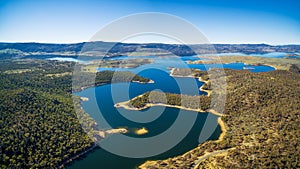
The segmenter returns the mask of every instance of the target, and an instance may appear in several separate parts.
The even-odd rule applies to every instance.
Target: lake
[[[76,56],[50,55],[31,55],[24,58],[48,59],[47,60],[67,61],[70,61],[84,63],[89,63],[89,62],[94,60],[99,59],[99,57],[83,56],[79,56],[81,57]],[[300,55],[300,53],[296,53],[276,52],[272,52],[268,53],[261,54],[255,53],[248,54],[240,53],[227,53],[207,54],[201,54],[198,56],[217,56],[221,57],[232,56],[254,56],[268,58],[284,58],[291,54]],[[109,58],[104,58],[102,59],[111,60],[122,60],[140,58],[144,58],[155,59],[159,57],[160,56],[155,56],[149,55],[151,56],[117,56]],[[206,58],[199,58],[195,56],[184,56],[180,58],[182,59],[180,60],[187,61],[193,61],[205,59]],[[299,58],[299,56],[290,56],[290,58]]]
[[[191,68],[195,68],[203,70],[216,67],[221,68],[243,69],[246,65],[243,63],[234,63],[221,65],[217,64],[208,65],[196,64],[188,65],[183,61],[176,58],[163,58],[156,59],[154,63],[140,66],[140,67],[128,69],[109,68],[111,70],[127,70],[151,79],[156,83],[143,84],[137,83],[124,83],[110,84],[86,89],[75,94],[84,97],[88,97],[90,101],[82,102],[83,109],[91,115],[99,125],[99,129],[105,129],[109,127],[116,128],[123,127],[128,129],[129,133],[124,134],[125,137],[139,139],[151,138],[162,135],[174,127],[176,132],[173,131],[172,136],[159,142],[155,142],[155,147],[150,147],[151,143],[145,141],[145,145],[128,146],[124,143],[119,143],[120,148],[130,152],[147,151],[146,148],[165,147],[170,143],[175,145],[159,154],[147,157],[139,158],[132,158],[120,156],[109,152],[103,148],[99,148],[88,154],[80,160],[77,160],[67,167],[70,169],[80,169],[82,168],[97,169],[101,168],[106,169],[114,169],[118,168],[131,169],[136,167],[147,160],[164,159],[182,154],[196,147],[199,143],[199,136],[205,122],[208,118],[212,120],[210,137],[205,140],[215,140],[219,137],[221,130],[217,123],[218,116],[206,113],[198,113],[174,108],[158,107],[152,107],[146,110],[138,111],[126,110],[122,108],[115,108],[113,104],[133,98],[148,91],[159,90],[164,92],[177,93],[192,95],[201,95],[207,93],[199,91],[199,87],[204,84],[193,78],[174,78],[169,75],[170,71],[170,67]],[[250,72],[265,72],[274,70],[274,68],[267,66],[251,66]],[[135,131],[142,128],[146,128],[148,133],[141,135],[137,135]],[[112,139],[118,136],[113,135],[103,141],[108,143]],[[99,68],[99,71],[108,69],[108,68]],[[179,118],[184,120],[177,124]],[[101,125],[106,123],[109,125]]]

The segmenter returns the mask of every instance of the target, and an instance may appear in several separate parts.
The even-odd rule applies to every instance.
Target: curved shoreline
[[[84,90],[89,88],[103,86],[103,85],[114,84],[112,83],[101,83],[97,84],[92,84],[80,87],[81,88],[74,90],[72,87],[72,92],[80,92]],[[148,82],[136,81],[132,80],[132,81],[126,83],[138,83],[142,84],[155,83],[154,81],[150,79]],[[116,82],[119,83],[125,83],[123,82]]]
[[[211,113],[217,116],[223,116],[223,114],[219,113],[213,109],[203,110],[199,108],[200,109],[194,109],[180,106],[174,105],[172,105],[160,103],[152,104],[154,103],[148,103],[143,107],[140,108],[130,107],[129,104],[130,101],[124,101],[126,102],[121,102],[114,105],[114,107],[119,108],[123,108],[127,110],[134,110],[136,111],[143,110],[150,107],[156,106],[160,106],[172,108],[176,108],[190,111],[202,113]],[[141,94],[139,97],[142,96]]]
[[[174,75],[174,72],[176,68],[172,68],[170,72],[170,76],[174,77],[183,78],[189,77],[190,78],[198,78],[196,77],[195,76],[191,74],[192,75],[183,76],[185,75]],[[208,97],[211,95],[211,90],[207,90],[203,89],[203,85],[204,86],[203,84],[199,89],[201,91],[206,92]],[[205,80],[201,78],[203,77],[199,77],[198,80],[201,82],[203,82],[207,84],[209,83],[209,80]]]
[[[222,132],[217,140],[214,140],[214,142],[219,142],[223,140],[225,135],[227,131],[226,126],[224,122],[221,118],[220,116],[218,119],[218,123],[220,127]],[[140,169],[148,169],[148,166],[151,166],[155,164],[156,163],[155,160],[148,160],[142,164],[137,167]],[[190,153],[190,152],[196,150],[194,149],[198,149],[201,148],[197,146],[196,148],[192,149],[185,153],[181,155],[174,157],[177,158],[183,158]],[[206,154],[202,155],[204,156],[208,155]],[[203,156],[198,157],[200,158]],[[165,158],[164,160],[166,160]]]
[[[226,126],[223,120],[221,119],[224,114],[222,114],[212,109],[209,109],[205,111],[213,114],[219,116],[217,121],[219,126],[220,126],[222,132],[221,133],[217,141],[216,139],[215,142],[219,142],[223,140],[225,136],[227,131]],[[155,164],[155,160],[149,160],[138,166],[139,169],[148,169],[148,166],[154,165]],[[206,92],[208,97],[211,96],[211,90],[207,90],[203,89],[204,84],[198,89],[201,91],[202,91]],[[174,157],[177,158],[183,158],[192,151],[200,147],[197,147],[181,155]],[[160,104],[161,105],[168,107],[182,108],[185,109],[185,107]],[[170,76],[177,77],[186,77],[188,76],[181,76],[173,75],[174,68],[172,68],[170,75]],[[207,84],[209,83],[209,80],[205,80],[201,78],[203,77],[199,77],[198,80]],[[127,105],[123,105],[126,107],[122,107],[125,108],[131,108]],[[194,76],[190,75],[189,77],[195,78]],[[200,112],[204,112],[203,110],[201,111],[197,111]],[[140,94],[139,98],[141,96]],[[122,105],[120,105],[120,106],[124,106]],[[121,102],[124,103],[126,102]],[[127,102],[129,102],[128,100]],[[192,109],[191,111],[193,111]],[[147,107],[147,104],[146,105]]]
[[[227,130],[226,124],[225,123],[220,116],[218,119],[218,123],[220,127],[222,132],[219,137],[217,141],[216,139],[216,142],[219,142],[223,140],[226,134]]]
[[[198,89],[201,91],[206,92],[208,97],[211,96],[212,91],[211,90],[207,90],[203,89],[204,85],[203,85]],[[206,84],[208,84],[210,81],[209,80],[205,80],[201,78],[203,77],[199,77],[198,80],[205,83]]]

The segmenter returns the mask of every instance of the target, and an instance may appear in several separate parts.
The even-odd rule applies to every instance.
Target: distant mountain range
[[[9,58],[14,57],[18,58],[29,57],[44,57],[56,55],[60,56],[77,57],[78,55],[87,56],[105,56],[109,57],[123,55],[128,55],[135,52],[141,55],[156,55],[167,55],[172,53],[178,56],[189,56],[197,54],[225,53],[240,53],[249,54],[253,53],[260,54],[274,52],[280,52],[293,53],[300,52],[300,45],[283,45],[275,46],[264,44],[202,44],[188,45],[170,44],[150,43],[146,44],[128,43],[119,43],[96,41],[98,42],[86,42],[70,44],[60,44],[38,43],[0,43],[0,58]]]

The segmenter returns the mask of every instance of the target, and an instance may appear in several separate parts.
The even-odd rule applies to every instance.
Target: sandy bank
[[[85,97],[80,97],[80,100],[83,101],[89,101],[89,98]]]
[[[211,95],[211,90],[207,90],[203,89],[204,85],[203,85],[198,89],[201,91],[202,91],[206,92],[208,97],[212,96]],[[209,80],[205,80],[201,78],[203,77],[199,77],[198,80],[205,83],[206,84],[210,83],[209,82]]]
[[[119,129],[114,129],[104,130],[98,131],[99,136],[101,136],[103,138],[107,137],[109,135],[114,134],[123,133],[123,134],[128,132],[128,130],[124,128],[117,128]]]
[[[161,103],[151,104],[149,103],[144,106],[145,107],[137,108],[129,106],[129,101],[124,101],[126,102],[122,102],[115,104],[116,109],[117,108],[123,108],[129,110],[141,110],[154,106],[162,106],[166,107],[175,108],[191,111],[197,112],[204,113],[208,112],[218,116],[223,116],[223,114],[219,113],[216,111],[212,109],[205,110],[205,111],[199,108],[200,109],[194,109],[180,106],[174,105],[170,105]]]

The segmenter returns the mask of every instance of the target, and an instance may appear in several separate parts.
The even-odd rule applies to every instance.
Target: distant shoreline
[[[237,55],[239,56],[222,56],[227,58],[225,59],[232,57],[233,60],[226,60],[224,59],[219,61],[215,61],[213,58],[210,60],[203,60],[187,61],[188,64],[222,64],[240,63],[243,63],[252,66],[268,66],[274,68],[276,70],[283,70],[283,68],[278,67],[278,65],[268,63],[259,63],[259,61],[263,62],[264,61],[262,60],[266,58],[258,58],[260,57],[250,56],[241,56]],[[238,61],[237,62],[236,57],[244,57],[245,59]],[[245,60],[248,58],[255,59],[255,61],[251,60]],[[285,59],[283,58],[277,58],[280,59]],[[272,59],[274,59],[273,57]]]
[[[74,90],[71,91],[73,92],[80,92],[89,88],[103,86],[103,85],[114,84],[112,83],[98,83],[100,84],[88,85],[80,87],[80,89]],[[150,79],[149,82],[134,81],[134,80],[127,83],[138,83],[142,84],[155,83],[154,81]],[[123,82],[118,82],[121,83]]]

